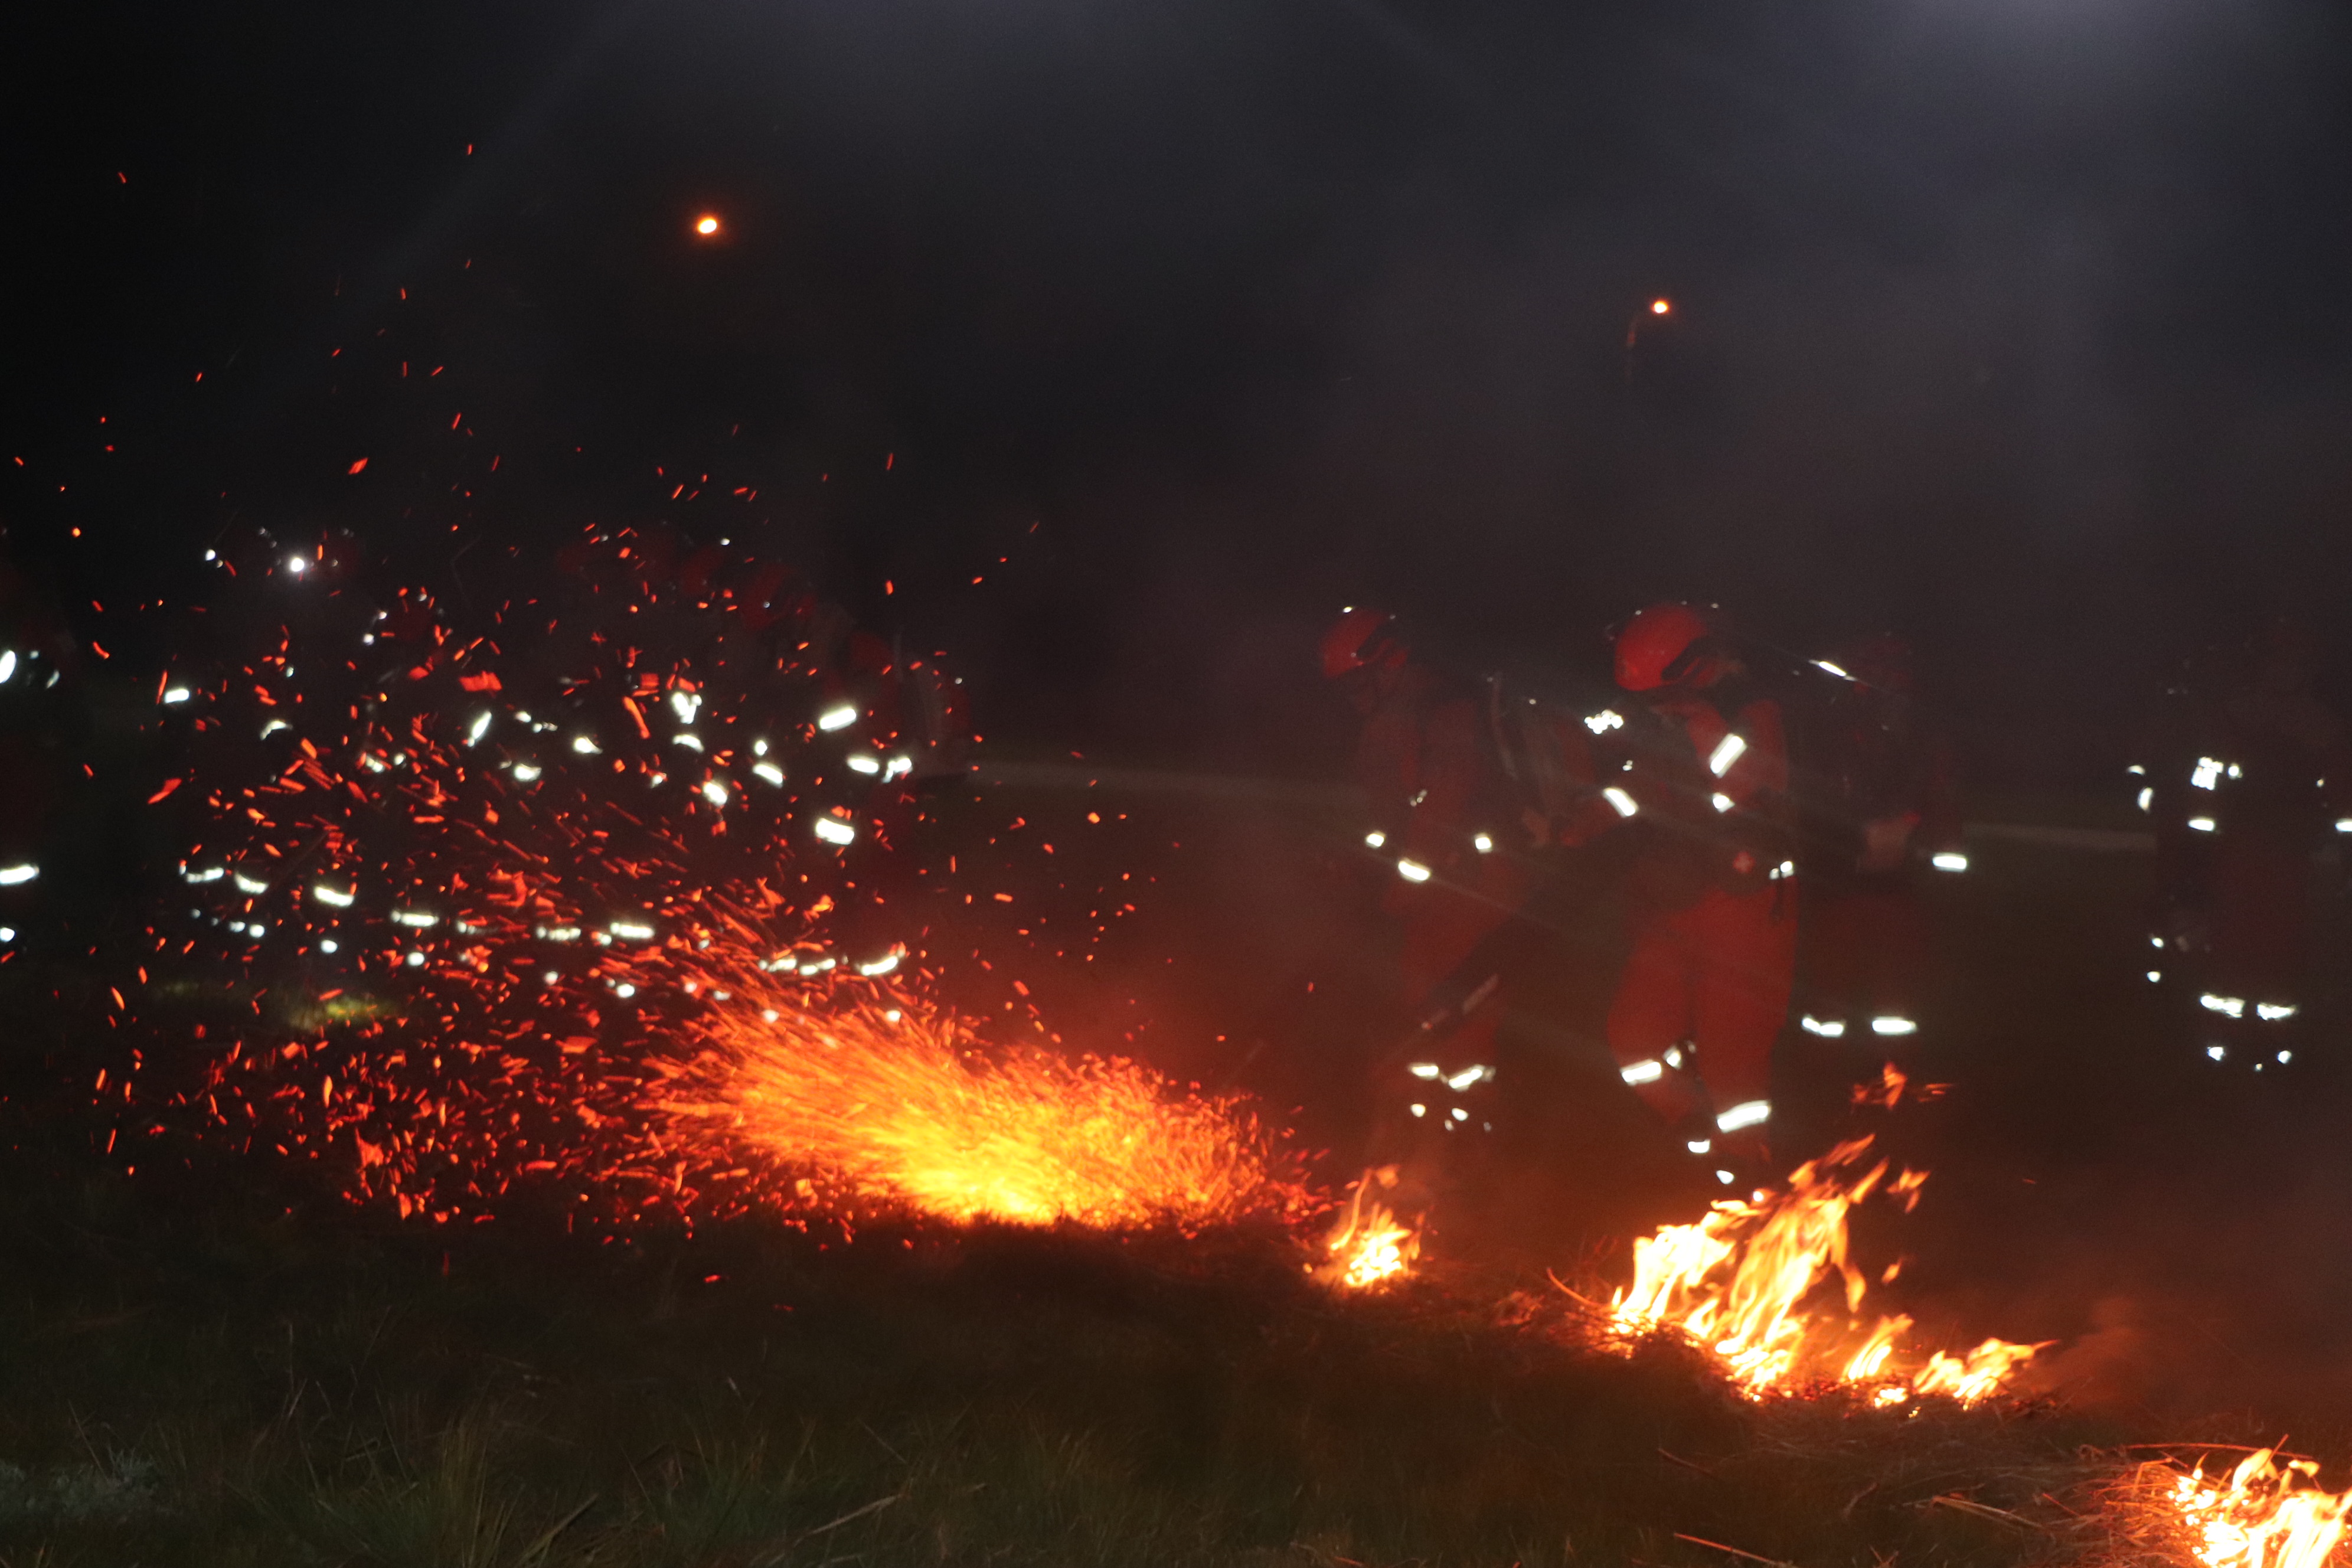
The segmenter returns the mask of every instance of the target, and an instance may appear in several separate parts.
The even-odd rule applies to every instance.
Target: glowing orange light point
[[[694,226],[695,233],[704,237],[715,236],[721,227],[720,221],[715,215],[706,214],[698,218]]]
[[[1653,300],[1650,306],[1650,310],[1654,315],[1664,316],[1669,313],[1672,308],[1670,301],[1663,297]]]

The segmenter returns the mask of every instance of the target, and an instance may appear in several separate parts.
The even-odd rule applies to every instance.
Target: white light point
[[[1746,752],[1748,744],[1744,737],[1736,732],[1726,734],[1714,749],[1707,760],[1708,770],[1717,777],[1723,777]]]
[[[714,779],[706,781],[701,784],[699,792],[710,805],[722,807],[728,804],[729,793],[725,784],[721,782]]]
[[[1917,1031],[1916,1021],[1899,1016],[1878,1016],[1870,1020],[1873,1033],[1884,1037],[1897,1037],[1912,1035]]]
[[[856,837],[854,826],[838,818],[827,816],[816,817],[814,826],[814,830],[817,837],[825,842],[837,846],[845,846],[853,842]]]
[[[1406,880],[1416,883],[1424,883],[1430,880],[1433,874],[1431,868],[1415,860],[1400,858],[1396,863],[1396,868],[1400,877]]]
[[[1658,1081],[1663,1079],[1665,1069],[1664,1064],[1654,1059],[1645,1059],[1621,1067],[1621,1079],[1629,1086],[1637,1086]]]
[[[879,760],[867,753],[852,753],[846,759],[847,766],[853,771],[866,776],[879,775],[883,765]]]
[[[1612,710],[1604,710],[1585,718],[1582,722],[1591,732],[1597,735],[1622,727],[1625,721],[1622,715]]]
[[[860,711],[853,705],[842,704],[824,710],[817,718],[816,724],[821,731],[831,732],[845,729],[856,722]]]
[[[1728,1133],[1763,1123],[1770,1119],[1771,1108],[1769,1100],[1754,1100],[1735,1104],[1718,1115],[1716,1120],[1719,1132]]]
[[[585,755],[601,753],[601,749],[592,737],[583,734],[575,736],[571,742],[572,751],[576,753]]]
[[[356,886],[349,889],[340,889],[320,882],[312,887],[312,896],[321,902],[336,908],[349,908],[355,901]]]
[[[1629,818],[1637,814],[1638,805],[1629,792],[1619,786],[1612,785],[1604,788],[1601,793],[1621,817]]]
[[[1963,852],[1945,851],[1932,855],[1930,863],[1935,869],[1949,873],[1963,873],[1969,869],[1969,857]]]
[[[1383,848],[1387,842],[1387,835],[1383,832],[1375,830],[1366,834],[1363,841],[1368,847],[1376,850]]]

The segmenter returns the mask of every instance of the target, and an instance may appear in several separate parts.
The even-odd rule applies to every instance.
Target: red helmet
[[[1383,610],[1356,605],[1346,610],[1325,634],[1320,646],[1320,661],[1323,676],[1330,680],[1381,662],[1400,646],[1392,635],[1394,617]]]
[[[1632,691],[1652,690],[1679,679],[1684,672],[1676,669],[1673,678],[1667,674],[1698,641],[1715,629],[1706,613],[1681,603],[1665,603],[1643,609],[1622,626],[1615,640],[1615,678],[1621,688]]]

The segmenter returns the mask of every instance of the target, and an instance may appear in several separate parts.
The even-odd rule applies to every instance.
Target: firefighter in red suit
[[[2219,1065],[2276,1073],[2296,1062],[2312,999],[2315,862],[2324,846],[2347,829],[2343,813],[2352,806],[2352,749],[2340,719],[2312,690],[2315,640],[2300,624],[2281,617],[2251,640],[2233,679],[2190,689],[2168,754],[2158,761],[2143,798],[2156,820],[2161,908],[2149,979],[2179,983],[2202,1054]]]
[[[1356,773],[1370,811],[1361,838],[1378,871],[1381,907],[1401,925],[1400,1002],[1417,1019],[1434,988],[1524,902],[1530,886],[1524,858],[1515,853],[1480,694],[1416,662],[1391,616],[1376,609],[1352,608],[1330,627],[1320,650],[1323,674],[1344,689],[1362,721],[1356,755]],[[1410,1126],[1432,1135],[1482,1135],[1494,1130],[1496,1068],[1494,1038],[1502,1009],[1485,1007],[1444,1038],[1437,1058],[1383,1063],[1381,1071],[1400,1076],[1375,1086],[1382,1121],[1400,1100]]]
[[[1614,645],[1617,684],[1645,700],[1625,768],[1610,796],[1640,844],[1625,884],[1630,951],[1605,1027],[1622,1077],[1727,1184],[1768,1173],[1772,1053],[1790,1004],[1798,930],[1788,763],[1780,704],[1753,686],[1710,612],[1670,603],[1643,610],[1623,627]]]
[[[1919,1031],[1921,996],[1931,944],[1921,885],[1924,877],[1966,872],[1948,742],[1917,708],[1912,649],[1902,638],[1882,634],[1833,651],[1822,666],[1843,678],[1824,710],[1820,759],[1810,771],[1820,800],[1818,819],[1800,865],[1805,873],[1808,930],[1801,1026],[1811,1036],[1874,1049],[1905,1044]]]

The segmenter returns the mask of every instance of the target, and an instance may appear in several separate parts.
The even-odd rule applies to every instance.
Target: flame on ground
[[[2282,1458],[2266,1447],[2250,1454],[2223,1479],[2206,1476],[2202,1464],[2186,1474],[2166,1461],[2142,1467],[2134,1513],[2150,1521],[2149,1529],[2134,1533],[2160,1535],[2175,1549],[2184,1545],[2199,1568],[2324,1568],[2352,1529],[2352,1490],[2331,1494],[2317,1484],[2315,1461]]]
[[[1388,1165],[1368,1170],[1351,1186],[1348,1205],[1324,1240],[1325,1263],[1309,1270],[1323,1282],[1351,1289],[1367,1289],[1405,1277],[1419,1256],[1419,1230],[1402,1224],[1389,1206],[1371,1194],[1375,1188],[1393,1191],[1399,1181],[1398,1167]]]
[[[1874,1140],[1866,1136],[1841,1144],[1791,1173],[1786,1191],[1759,1190],[1748,1199],[1719,1200],[1697,1223],[1665,1226],[1634,1244],[1634,1279],[1609,1303],[1609,1326],[1626,1336],[1672,1329],[1687,1335],[1715,1355],[1735,1384],[1752,1396],[1829,1381],[1868,1389],[1873,1403],[1887,1406],[1935,1393],[1972,1405],[1999,1391],[2039,1347],[1990,1339],[1962,1358],[1938,1352],[1914,1373],[1892,1371],[1909,1317],[1883,1317],[1856,1342],[1855,1321],[1869,1284],[1849,1258],[1849,1211],[1880,1190],[1914,1206],[1926,1173],[1905,1171],[1889,1183],[1884,1158],[1859,1172]],[[1832,1275],[1842,1283],[1844,1313],[1826,1310],[1815,1298]]]
[[[730,1005],[710,1010],[697,1024],[707,1048],[661,1108],[687,1141],[720,1143],[783,1172],[808,1172],[857,1197],[956,1222],[984,1220],[1035,1225],[1068,1221],[1108,1229],[1168,1223],[1187,1228],[1301,1215],[1311,1200],[1276,1142],[1238,1099],[1188,1092],[1133,1061],[1016,1048],[983,1051],[961,1020],[901,995],[815,1013],[736,977]]]

